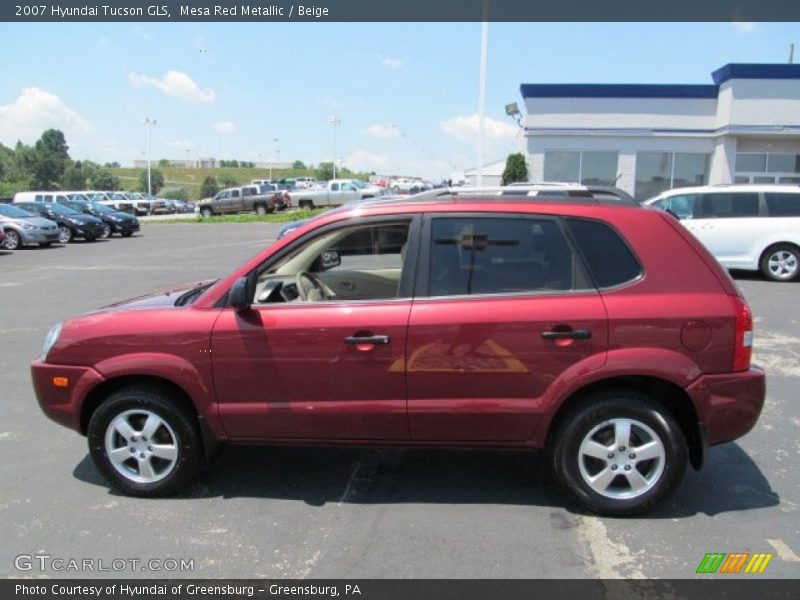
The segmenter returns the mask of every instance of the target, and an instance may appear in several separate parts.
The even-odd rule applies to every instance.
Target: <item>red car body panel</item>
[[[182,388],[218,438],[239,441],[434,444],[540,447],[545,444],[555,415],[568,399],[584,387],[617,377],[644,377],[668,382],[686,392],[711,444],[731,440],[747,432],[758,418],[765,396],[764,374],[756,369],[731,372],[736,335],[735,284],[700,244],[666,215],[643,209],[577,203],[458,201],[365,206],[327,213],[298,228],[210,287],[191,306],[175,307],[175,301],[186,287],[135,299],[65,322],[60,337],[44,362],[32,363],[35,392],[46,415],[78,430],[83,402],[96,386],[118,377],[143,376],[165,379]],[[644,268],[641,278],[613,289],[563,293],[404,299],[380,301],[264,305],[244,312],[222,307],[230,286],[271,257],[279,255],[316,228],[356,217],[451,213],[523,213],[599,219],[615,227],[628,242]],[[547,341],[540,333],[561,328],[590,330],[590,339]],[[348,336],[389,335],[390,344],[363,348],[343,343]],[[54,388],[53,376],[69,377],[69,389]]]

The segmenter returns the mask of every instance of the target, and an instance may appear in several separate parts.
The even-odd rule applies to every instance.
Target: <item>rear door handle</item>
[[[561,339],[590,339],[593,333],[589,330],[565,330],[563,331],[546,331],[541,333],[541,337],[545,339],[552,339],[556,340]]]
[[[390,342],[390,337],[387,335],[374,335],[372,336],[353,336],[345,338],[344,343],[348,345],[388,345]]]

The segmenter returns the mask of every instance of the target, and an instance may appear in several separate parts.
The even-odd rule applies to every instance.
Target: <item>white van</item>
[[[761,271],[764,276],[775,281],[792,281],[800,275],[800,185],[736,184],[672,189],[644,202],[645,205],[669,211],[704,244],[723,266],[729,269]]]
[[[63,202],[68,201],[67,192],[59,191],[28,191],[26,192],[18,192],[14,194],[13,201],[14,203],[21,202],[46,202],[50,203],[55,202]]]

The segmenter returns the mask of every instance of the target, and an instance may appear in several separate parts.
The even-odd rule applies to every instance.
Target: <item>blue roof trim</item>
[[[753,64],[733,63],[725,65],[712,73],[712,77],[715,84],[719,85],[731,79],[800,79],[800,64]]]
[[[718,95],[718,85],[670,85],[648,84],[521,84],[520,89],[523,98],[684,98],[688,99],[701,98],[717,99]]]

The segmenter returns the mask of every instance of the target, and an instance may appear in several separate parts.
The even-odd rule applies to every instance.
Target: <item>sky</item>
[[[476,164],[481,23],[118,23],[2,23],[0,29],[0,144],[33,143],[47,127],[64,130],[72,158],[131,165],[146,154],[145,117],[157,120],[151,131],[151,160],[209,157],[255,161],[277,159],[315,164],[333,159],[351,169],[422,176],[437,181]],[[800,28],[797,23],[490,23],[486,97],[485,162],[500,160],[518,148],[519,129],[503,108],[512,101],[523,105],[519,89],[521,83],[711,83],[711,72],[728,62],[787,62],[790,42],[797,43],[800,62]],[[341,121],[335,132],[328,119],[335,114]]]

